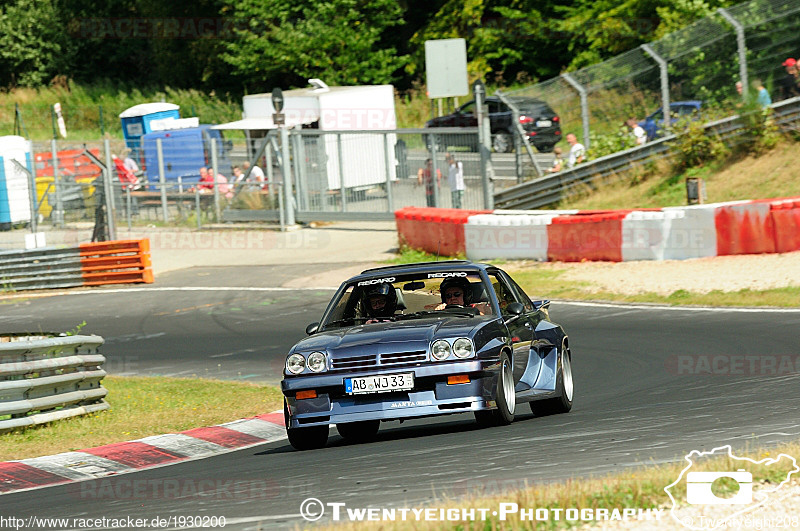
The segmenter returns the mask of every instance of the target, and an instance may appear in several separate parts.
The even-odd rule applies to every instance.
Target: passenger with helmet
[[[481,315],[484,315],[489,307],[485,302],[472,303],[472,285],[466,278],[460,277],[448,277],[441,282],[440,287],[440,292],[442,303],[436,306],[435,310],[440,310],[444,309],[448,306],[469,307],[476,308]]]
[[[397,295],[394,287],[389,283],[381,283],[369,287],[365,290],[364,297],[364,306],[366,313],[370,318],[367,322],[367,324],[389,320],[393,317],[397,307]]]

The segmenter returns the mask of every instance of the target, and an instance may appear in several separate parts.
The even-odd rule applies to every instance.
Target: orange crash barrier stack
[[[154,281],[151,263],[150,250],[150,244],[148,239],[140,240],[123,240],[80,244],[79,249],[83,286],[94,286],[110,284],[137,283],[150,283]]]

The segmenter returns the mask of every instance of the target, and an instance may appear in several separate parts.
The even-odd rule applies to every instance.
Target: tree
[[[331,85],[376,84],[389,83],[397,79],[399,70],[405,65],[407,57],[398,54],[394,47],[382,45],[382,39],[387,31],[402,24],[402,10],[394,0],[265,0],[230,0],[223,12],[235,19],[239,39],[224,43],[226,50],[222,58],[244,82],[245,86],[263,91],[273,86],[305,86],[307,78],[319,78]]]
[[[34,87],[46,83],[62,70],[70,62],[69,49],[64,29],[61,25],[54,4],[51,0],[17,0],[9,5],[0,8],[0,84],[7,86],[17,85]]]

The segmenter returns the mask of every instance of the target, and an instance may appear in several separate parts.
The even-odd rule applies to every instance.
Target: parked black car
[[[540,152],[551,152],[556,143],[561,140],[561,127],[559,117],[546,102],[532,98],[517,97],[508,99],[518,108],[520,114],[518,119],[527,135],[530,143]],[[514,115],[510,108],[498,98],[490,97],[485,100],[488,106],[492,139],[492,146],[495,152],[505,153],[514,150],[514,135],[517,131],[514,122]],[[426,127],[477,127],[476,102],[472,100],[459,107],[454,113],[432,119],[426,123]],[[449,146],[466,146],[477,149],[474,135],[443,134],[437,136],[437,150],[445,152]],[[426,144],[431,147],[431,139],[426,137]]]

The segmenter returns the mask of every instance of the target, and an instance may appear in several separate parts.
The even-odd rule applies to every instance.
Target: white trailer
[[[320,132],[319,137],[305,136],[300,148],[304,151],[302,171],[309,180],[308,186],[312,189],[341,190],[339,153],[339,143],[341,143],[342,161],[341,166],[345,189],[361,189],[395,179],[394,147],[397,135],[389,131],[396,129],[393,85],[381,85],[330,87],[318,80],[309,80],[312,87],[283,91],[285,121],[286,127]],[[243,119],[214,127],[218,129],[233,129],[244,130],[249,140],[265,136],[267,132],[278,127],[273,120],[274,108],[270,93],[247,95],[243,100]],[[392,155],[387,162],[386,147]]]

